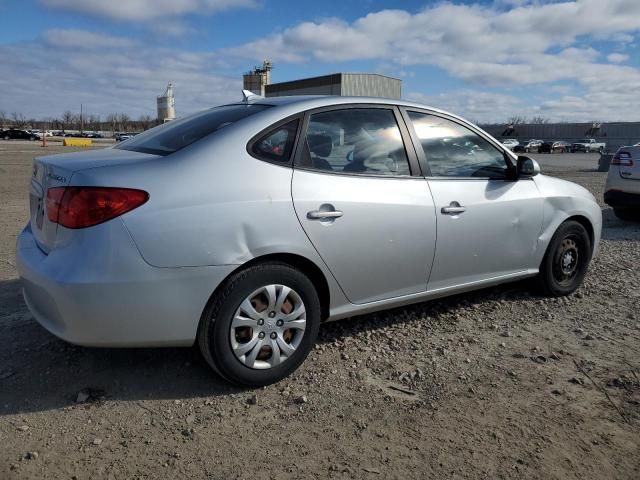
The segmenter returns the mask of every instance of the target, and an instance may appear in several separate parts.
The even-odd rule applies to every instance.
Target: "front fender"
[[[588,222],[591,227],[592,239],[592,258],[598,253],[602,227],[602,210],[591,193],[583,187],[571,182],[544,175],[540,175],[534,178],[544,199],[542,231],[538,239],[539,249],[539,260],[541,261],[554,234],[561,224],[572,217],[580,217]]]

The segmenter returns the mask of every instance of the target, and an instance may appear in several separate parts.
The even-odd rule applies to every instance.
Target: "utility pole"
[[[80,119],[80,133],[83,133],[83,105],[81,102]]]

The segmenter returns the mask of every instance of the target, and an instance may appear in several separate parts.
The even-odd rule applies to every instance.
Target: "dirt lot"
[[[25,142],[0,143],[0,478],[443,478],[527,478],[640,479],[640,226],[617,221],[608,207],[603,210],[605,222],[601,250],[582,289],[571,298],[550,300],[529,294],[526,284],[515,284],[326,325],[321,329],[321,340],[303,367],[292,378],[256,392],[233,388],[212,375],[195,349],[125,350],[93,349],[71,346],[51,336],[32,319],[21,298],[14,265],[14,241],[27,217],[27,185],[32,157],[44,150]],[[581,183],[601,199],[606,174],[594,172],[597,155],[540,155],[544,172]],[[49,147],[48,152],[62,151],[63,147]]]

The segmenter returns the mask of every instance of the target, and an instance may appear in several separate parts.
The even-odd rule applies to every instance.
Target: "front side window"
[[[371,108],[353,108],[341,110],[334,110],[311,115],[305,139],[305,145],[300,166],[314,169],[341,173],[379,175],[387,176],[410,175],[409,163],[399,128],[392,110]]]
[[[251,148],[252,153],[258,158],[269,161],[282,162],[288,162],[291,156],[294,144],[299,121],[294,120],[269,132],[255,142]]]
[[[432,177],[469,177],[492,178],[505,178],[508,173],[508,169],[503,152],[468,128],[447,119],[432,115],[410,111],[408,114],[429,164]]]
[[[127,140],[114,148],[158,155],[168,155],[188,146],[222,128],[271,107],[267,105],[253,104],[241,104],[216,107],[182,119],[175,120],[154,128]]]

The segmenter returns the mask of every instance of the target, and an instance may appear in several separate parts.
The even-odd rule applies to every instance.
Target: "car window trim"
[[[397,105],[391,104],[352,103],[348,104],[337,104],[310,109],[304,112],[304,118],[295,151],[293,166],[296,169],[312,172],[336,175],[373,178],[382,179],[400,179],[423,178],[417,156],[407,128]],[[350,109],[383,109],[392,111],[395,120],[399,130],[409,165],[410,175],[379,175],[368,173],[346,172],[328,171],[302,166],[301,163],[306,136],[311,115],[324,112]]]
[[[400,106],[399,109],[410,133],[419,160],[423,170],[428,173],[424,177],[430,180],[478,180],[513,181],[516,166],[513,162],[515,161],[514,154],[507,149],[498,142],[490,137],[487,133],[474,125],[466,122],[454,116],[448,115],[441,112],[418,107],[414,107]],[[428,159],[409,116],[409,112],[429,115],[445,119],[463,127],[468,129],[489,143],[505,156],[512,160],[509,163],[505,160],[507,167],[507,174],[503,177],[456,177],[436,176],[432,175]]]
[[[280,166],[292,167],[296,153],[302,129],[303,119],[303,113],[296,113],[278,121],[261,130],[248,141],[246,145],[246,151],[251,157],[264,162]],[[254,145],[266,136],[276,131],[283,126],[295,120],[298,121],[292,149],[289,158],[285,161],[263,158],[257,155],[253,151]]]

